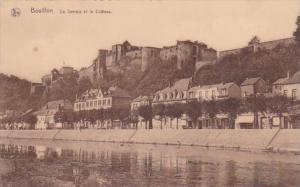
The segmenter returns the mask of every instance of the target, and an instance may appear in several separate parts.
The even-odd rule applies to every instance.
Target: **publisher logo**
[[[14,17],[19,17],[21,13],[21,10],[18,8],[13,8],[11,11],[11,16]]]

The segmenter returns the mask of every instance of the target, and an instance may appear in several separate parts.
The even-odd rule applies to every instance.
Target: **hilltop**
[[[33,101],[33,97],[30,97],[30,82],[24,79],[21,79],[13,75],[10,75],[10,76],[0,73],[0,110],[9,109],[26,109],[31,106],[34,105]]]
[[[244,51],[238,54],[232,54],[225,57],[220,60],[217,64],[211,65],[207,65],[199,69],[195,74],[195,81],[201,85],[218,83],[223,82],[235,82],[239,84],[247,78],[254,77],[261,77],[265,80],[269,82],[270,84],[274,82],[278,79],[287,76],[287,72],[291,72],[289,73],[292,74],[300,69],[300,48],[295,44],[290,44],[289,46],[285,46],[279,45],[272,49],[263,49],[258,51],[254,53],[252,52]]]

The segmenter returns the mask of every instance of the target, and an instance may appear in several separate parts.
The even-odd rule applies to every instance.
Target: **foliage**
[[[253,113],[257,113],[259,112],[264,114],[266,111],[267,110],[266,97],[261,95],[252,95],[248,97],[247,97],[245,102],[245,106],[247,110],[253,112]]]
[[[219,113],[219,109],[217,105],[217,102],[214,100],[209,100],[211,101],[207,101],[203,102],[204,107],[206,115],[207,113],[210,118],[215,118],[218,113]]]
[[[283,112],[288,112],[288,108],[291,104],[291,100],[286,97],[287,96],[281,95],[276,95],[276,96],[269,98],[267,98],[266,103],[266,108],[272,113],[273,113],[277,114],[281,116]]]
[[[16,110],[16,109],[20,110],[24,110],[28,109],[28,105],[30,104],[28,99],[30,95],[30,82],[24,79],[21,79],[15,76],[11,75],[10,76],[0,73],[0,111],[2,110],[9,109]],[[36,100],[39,98],[35,98]]]
[[[138,108],[138,113],[137,111],[138,115],[139,115],[143,118],[144,118],[147,124],[148,120],[150,122],[149,125],[149,129],[152,129],[152,107],[148,105],[143,105]]]
[[[275,82],[279,78],[285,77],[287,72],[294,73],[300,69],[300,49],[295,45],[291,45],[287,47],[279,45],[273,49],[267,50],[268,49],[263,49],[254,53],[246,50],[239,54],[229,55],[225,57],[215,64],[209,65],[204,66],[198,70],[195,74],[194,79],[197,84],[203,85],[214,84],[224,82],[235,82],[240,85],[246,78],[253,77],[261,77],[271,83]]]
[[[152,107],[148,105],[143,105],[139,107],[138,110],[138,115],[139,115],[145,119],[146,120],[150,120],[152,117]]]
[[[165,87],[169,84],[169,82],[177,78],[178,74],[178,72],[176,64],[176,59],[171,59],[167,61],[163,61],[159,58],[155,60],[155,61],[144,74],[144,76],[140,79],[138,84],[135,89],[135,93],[138,95],[147,95],[150,93],[154,93],[154,92],[164,88]]]
[[[181,103],[175,103],[167,105],[165,109],[166,109],[166,115],[172,119],[176,118],[177,119],[177,123],[176,127],[178,130],[178,120],[182,115],[184,112],[184,107],[185,105]]]
[[[162,122],[163,120],[166,116],[166,112],[165,108],[166,108],[164,104],[156,104],[158,105],[154,105],[152,109],[153,113],[152,112],[153,116],[155,116],[159,117],[159,119],[161,122],[160,128],[162,129]]]
[[[184,110],[185,114],[186,114],[192,119],[193,123],[196,123],[195,122],[198,118],[199,117],[202,115],[203,106],[201,102],[193,101],[191,101],[186,104],[185,105]],[[192,125],[197,125],[195,124]]]
[[[23,121],[33,126],[34,125],[37,123],[37,117],[35,115],[31,114],[26,116],[25,116],[23,120],[25,120]]]
[[[233,98],[229,98],[227,99],[218,101],[217,106],[218,104],[219,111],[224,113],[228,114],[231,119],[235,119],[237,116],[241,111],[240,109],[241,105],[241,100],[239,99]]]
[[[298,46],[300,46],[300,16],[298,16],[297,19],[296,23],[297,27],[295,32],[292,34],[295,36],[295,40],[297,41]]]

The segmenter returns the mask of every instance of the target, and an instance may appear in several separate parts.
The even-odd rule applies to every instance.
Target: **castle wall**
[[[106,59],[106,66],[107,68],[112,66],[113,64],[113,56],[111,52],[107,54]]]
[[[51,74],[46,74],[48,75],[44,75],[41,79],[42,80],[42,84],[45,86],[47,86],[51,85],[52,79],[50,78],[52,78]]]
[[[235,49],[222,51],[219,52],[219,56],[217,57],[222,58],[229,55],[238,54],[241,52],[242,48],[237,48],[239,49]]]
[[[141,58],[142,56],[142,51],[140,50],[131,50],[133,51],[129,51],[125,53],[125,56],[133,58]]]
[[[143,47],[141,51],[142,60],[142,64],[141,71],[145,71],[155,60],[157,56],[158,57],[160,53],[160,49],[158,48],[147,47]]]
[[[197,56],[197,50],[198,50],[197,46],[192,45],[189,43],[188,43],[181,42],[177,44],[177,68],[180,69],[189,61],[194,61],[195,63]]]
[[[265,49],[269,50],[274,48],[278,46],[279,45],[285,46],[286,47],[290,45],[295,43],[295,39],[293,38],[286,38],[284,39],[275,40],[271,41],[263,42],[246,46],[246,47],[236,49],[221,51],[219,53],[218,58],[221,59],[226,56],[229,55],[235,54],[239,54],[243,49],[248,47],[249,49],[250,47],[251,51],[255,52],[260,49]]]
[[[271,41],[263,42],[258,45],[258,48],[265,49],[272,49],[279,45],[279,44],[286,47],[290,45],[295,43],[295,39],[293,38],[285,38],[287,39],[283,39]]]
[[[83,69],[79,71],[79,80],[83,78],[89,78],[91,82],[92,80],[93,82],[93,78],[94,68],[95,64],[94,63],[87,68]]]
[[[201,61],[212,61],[212,62],[216,61],[217,57],[217,52],[213,49],[204,49],[201,54],[202,58],[201,57]]]
[[[169,47],[165,47],[162,49],[161,50],[159,55],[162,60],[166,61],[171,59],[177,56],[177,46],[173,46]]]
[[[59,71],[60,74],[73,74],[74,70],[74,68],[72,67],[62,67]]]

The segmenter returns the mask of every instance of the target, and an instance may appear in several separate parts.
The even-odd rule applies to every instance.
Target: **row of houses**
[[[131,104],[131,111],[137,110],[137,108],[143,105],[149,105],[150,103],[153,105],[159,104],[186,103],[192,100],[203,101],[228,99],[229,98],[235,98],[242,99],[252,95],[264,95],[268,97],[276,95],[284,95],[295,101],[300,100],[300,71],[290,77],[289,74],[284,78],[279,79],[272,84],[272,91],[268,92],[268,86],[266,81],[259,77],[253,78],[247,78],[240,86],[233,82],[199,86],[194,86],[191,78],[182,79],[163,89],[156,92],[153,97],[147,96],[140,96],[133,100]],[[292,116],[287,114],[280,119],[276,114],[270,114],[266,115],[260,114],[258,122],[260,128],[270,128],[279,127],[279,123],[284,128],[295,128],[300,125],[299,119],[293,122],[293,124],[289,123],[288,116]],[[220,120],[214,123],[212,127],[211,120],[204,117],[197,122],[199,128],[211,128],[221,127],[223,128],[230,127],[228,117],[225,115],[220,114],[216,117]],[[238,116],[235,122],[235,128],[253,128],[254,118],[255,118],[254,114],[249,113],[245,113]],[[191,126],[191,121],[187,116],[183,116],[179,121],[179,124],[182,128]],[[154,118],[153,121],[154,127],[160,128],[160,120]],[[173,128],[167,124],[172,124],[172,119],[166,118],[165,120],[166,128]],[[142,128],[145,124],[140,116],[138,123]],[[294,116],[299,116],[300,110],[294,109],[299,113],[295,112]]]
[[[72,111],[84,111],[102,109],[125,109],[135,111],[142,105],[150,105],[180,103],[186,103],[193,100],[201,101],[218,100],[233,98],[241,99],[253,94],[270,96],[278,94],[285,95],[295,100],[300,100],[300,71],[291,76],[287,75],[287,77],[279,79],[272,84],[272,92],[268,92],[266,81],[259,77],[253,78],[247,78],[240,86],[233,82],[208,85],[195,86],[191,78],[182,79],[177,81],[165,88],[156,92],[152,95],[146,96],[140,96],[132,100],[129,94],[125,91],[115,86],[108,88],[91,89],[86,91],[77,97],[73,104],[68,100],[64,100],[50,101],[39,110],[32,113],[37,116],[36,129],[63,128],[63,123],[55,123],[54,116],[59,110]],[[261,116],[259,122],[261,128],[271,128],[283,124],[282,128],[290,128],[287,116],[280,119],[275,115],[271,114],[267,116]],[[228,128],[229,119],[226,115],[218,114],[217,117],[218,121],[214,123],[215,127],[212,127],[211,120],[204,118],[198,120],[198,128]],[[240,114],[235,121],[235,128],[251,128],[254,120],[254,114]],[[191,121],[188,116],[184,115],[178,120],[180,128],[186,128],[191,126]],[[165,118],[165,128],[176,128],[171,125],[176,123],[172,119]],[[111,121],[103,121],[95,127],[107,128],[112,126]],[[161,121],[154,117],[153,120],[153,128],[160,128]],[[145,123],[143,118],[138,116],[138,126],[145,129]],[[294,116],[299,116],[299,109],[296,108],[291,111],[295,111]],[[132,124],[126,125],[133,128]],[[5,117],[3,113],[0,119]],[[300,124],[297,121],[293,124]],[[19,128],[19,124],[14,126]],[[14,127],[5,127],[9,129]]]

